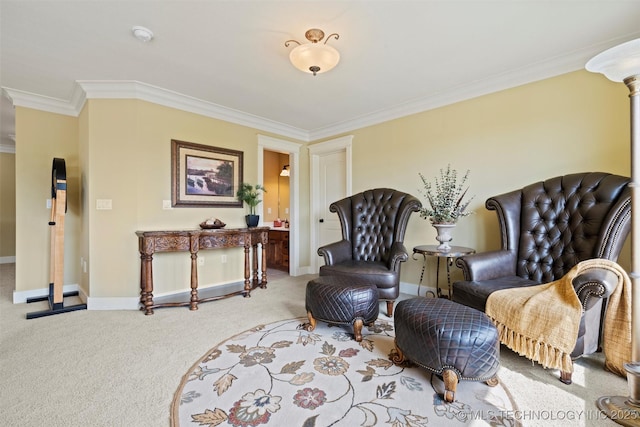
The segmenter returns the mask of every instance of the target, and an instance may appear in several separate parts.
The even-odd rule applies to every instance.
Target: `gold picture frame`
[[[236,192],[243,178],[243,152],[239,151],[171,139],[172,190],[172,207],[242,207],[242,202],[237,199]]]

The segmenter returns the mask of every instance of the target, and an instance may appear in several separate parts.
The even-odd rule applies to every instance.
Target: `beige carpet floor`
[[[79,311],[37,319],[25,320],[26,313],[46,309],[47,303],[12,304],[12,293],[15,287],[15,264],[1,264],[0,272],[0,426],[22,426],[73,427],[80,426],[167,427],[169,423],[171,401],[182,377],[197,360],[218,343],[257,324],[304,316],[304,294],[306,282],[313,276],[294,277],[275,275],[266,290],[256,289],[250,298],[235,297],[203,304],[193,312],[184,307],[159,309],[150,317],[136,311]],[[626,380],[603,370],[602,355],[577,360],[573,385],[567,386],[558,381],[558,373],[533,365],[529,361],[502,347],[500,377],[514,397],[520,411],[517,415],[524,426],[613,426],[618,425],[600,415],[594,402],[599,396],[628,395]]]

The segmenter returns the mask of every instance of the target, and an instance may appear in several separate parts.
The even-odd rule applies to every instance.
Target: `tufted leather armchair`
[[[521,189],[490,198],[485,203],[486,209],[497,211],[502,244],[499,250],[460,257],[455,263],[462,269],[465,280],[453,283],[453,301],[484,311],[487,299],[492,292],[504,289],[548,283],[562,278],[573,266],[586,259],[601,258],[616,261],[631,227],[631,208],[629,178],[606,173],[590,172],[566,175],[529,185]],[[603,302],[615,289],[617,281],[611,272],[593,272],[575,277],[573,284],[584,309],[576,344],[571,356],[575,358],[598,351],[602,322]],[[561,372],[561,381],[571,383],[571,373]]]
[[[408,259],[408,254],[403,242],[408,221],[411,213],[421,209],[421,202],[412,195],[387,188],[379,188],[365,191],[332,203],[329,210],[338,214],[342,230],[342,240],[319,248],[318,255],[323,256],[325,264],[320,267],[320,276],[338,275],[351,277],[377,286],[380,300],[387,301],[387,314],[392,317],[394,301],[399,295],[400,268],[402,263]]]

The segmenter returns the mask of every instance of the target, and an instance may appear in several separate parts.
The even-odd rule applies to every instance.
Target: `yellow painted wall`
[[[87,215],[90,233],[89,253],[83,255],[90,259],[90,296],[95,297],[120,296],[136,296],[139,291],[139,257],[135,230],[191,229],[207,218],[220,218],[230,227],[244,227],[247,208],[193,207],[177,207],[166,211],[162,206],[162,200],[171,200],[171,139],[243,151],[244,182],[257,183],[257,130],[141,101],[129,100],[90,100],[86,108],[88,115],[88,163],[85,167],[89,177],[85,195],[89,203]],[[203,286],[243,281],[243,252],[241,248],[232,249],[202,252],[198,257],[206,262],[199,270],[199,284]],[[158,254],[154,256],[154,294],[159,295],[188,289],[190,260],[188,254]],[[111,199],[113,210],[95,210],[96,199]],[[227,262],[222,264],[222,255],[227,255]]]
[[[5,257],[15,257],[15,230],[16,226],[15,199],[15,153],[0,153],[0,258]]]
[[[171,139],[175,139],[243,151],[244,181],[257,183],[257,130],[137,100],[89,100],[77,118],[22,108],[16,110],[16,135],[20,149],[16,152],[18,229],[16,291],[46,288],[48,281],[49,238],[47,225],[50,211],[46,207],[46,198],[50,197],[51,165],[53,156],[66,158],[69,181],[70,211],[67,215],[65,250],[65,285],[78,284],[89,297],[136,297],[139,292],[139,257],[135,230],[196,229],[201,221],[210,217],[219,217],[231,227],[244,227],[247,208],[202,208],[198,207],[163,209],[163,200],[171,200]],[[243,281],[243,253],[241,248],[202,252],[206,264],[199,269],[200,286],[206,286]],[[157,254],[154,263],[155,296],[188,289],[190,258],[184,254]],[[111,199],[113,208],[109,210],[96,210],[97,199]],[[301,248],[304,259],[308,260],[308,247]],[[303,204],[308,204],[308,195],[302,194]],[[227,255],[228,262],[221,263],[222,255]],[[303,154],[303,164],[309,163]]]
[[[162,210],[162,200],[171,200],[171,166],[170,139],[176,139],[244,151],[244,181],[257,183],[257,130],[141,101],[137,100],[89,100],[78,119],[18,107],[16,118],[18,149],[16,154],[17,188],[17,291],[44,287],[48,262],[46,200],[52,156],[66,156],[72,175],[71,242],[68,259],[73,261],[65,282],[78,283],[93,297],[137,297],[140,267],[135,230],[194,228],[206,217],[219,217],[231,227],[244,225],[245,208],[178,208]],[[477,214],[462,219],[455,232],[453,243],[483,250],[499,247],[496,213],[486,211],[482,205],[487,197],[556,175],[593,170],[629,175],[629,106],[626,88],[593,74],[580,71],[353,131],[353,192],[386,185],[417,195],[420,188],[418,171],[431,178],[449,163],[460,172],[470,168],[470,193],[476,197],[470,206]],[[234,282],[242,279],[242,250],[205,252],[205,265],[200,274],[200,285]],[[154,263],[155,295],[186,289],[190,259],[181,254],[158,254]],[[301,201],[300,256],[303,268],[316,251],[308,248],[309,168],[307,150],[300,150]],[[414,245],[435,243],[435,233],[429,223],[414,215],[410,221],[405,243],[410,252]],[[418,283],[420,262],[411,259],[403,267],[402,282]],[[112,211],[96,211],[95,199],[112,199]],[[88,272],[81,275],[80,257],[88,261]],[[221,255],[227,253],[229,261],[221,265]]]
[[[52,178],[52,163],[54,157],[65,159],[67,182],[67,210],[65,215],[64,285],[79,283],[79,246],[81,207],[79,197],[78,118],[25,108],[17,107],[15,120],[16,132],[16,290],[23,290],[48,288],[50,281],[49,269],[51,252],[50,245],[50,228],[51,210],[47,209],[46,200],[51,198]]]
[[[80,208],[83,213],[80,222],[79,249],[78,269],[80,273],[79,285],[85,294],[89,294],[89,273],[91,264],[90,253],[90,223],[88,215],[83,214],[90,211],[90,201],[87,193],[89,178],[88,168],[89,164],[89,115],[86,106],[82,110],[78,118],[78,152],[79,166],[78,170],[79,176],[80,204]]]
[[[628,91],[624,85],[613,83],[600,75],[578,71],[369,127],[353,132],[353,193],[369,188],[389,186],[413,194],[427,203],[417,190],[422,190],[419,172],[432,179],[449,164],[461,173],[470,170],[470,195],[475,195],[470,207],[476,214],[461,219],[456,227],[452,244],[472,247],[478,250],[498,249],[500,244],[496,213],[485,210],[484,202],[488,197],[512,190],[534,182],[555,176],[584,171],[602,171],[629,176],[630,171],[629,138],[629,106]],[[417,245],[436,244],[435,231],[428,221],[414,214],[410,220],[405,240],[408,250]],[[420,276],[421,260],[410,260],[402,268],[402,281],[416,283]],[[620,263],[629,265],[630,256],[626,249]]]

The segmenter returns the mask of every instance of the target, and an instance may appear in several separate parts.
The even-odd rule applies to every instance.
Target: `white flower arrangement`
[[[425,196],[429,204],[429,207],[423,207],[419,212],[421,218],[428,219],[434,224],[455,224],[459,218],[472,214],[474,212],[466,210],[474,195],[465,202],[463,200],[467,193],[468,187],[464,188],[469,176],[470,171],[468,169],[459,183],[457,171],[448,165],[446,170],[440,169],[440,179],[436,178],[433,184],[425,179],[425,178],[420,172],[419,175],[422,180],[424,190],[418,191]]]

